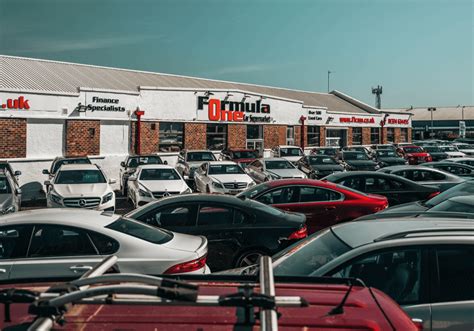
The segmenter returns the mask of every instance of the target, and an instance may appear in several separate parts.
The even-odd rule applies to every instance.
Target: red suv
[[[410,165],[414,165],[423,163],[428,162],[432,162],[432,158],[430,154],[428,153],[421,147],[413,145],[405,145],[407,146],[402,146],[397,149],[397,152],[403,157],[407,160]]]
[[[383,196],[372,194],[366,194],[349,188],[325,181],[306,179],[284,179],[265,182],[248,189],[236,196],[242,198],[250,198],[286,211],[297,212],[305,214],[307,221],[308,233],[313,233],[319,230],[336,224],[342,222],[349,221],[364,215],[371,214],[387,208],[388,204],[387,198]]]

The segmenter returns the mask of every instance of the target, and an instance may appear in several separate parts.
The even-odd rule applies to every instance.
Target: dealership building
[[[207,149],[218,151],[227,148],[255,148],[267,155],[271,148],[278,145],[296,145],[304,147],[306,151],[318,146],[344,146],[409,141],[411,137],[411,114],[403,111],[381,111],[338,91],[320,93],[139,71],[7,56],[0,56],[0,159],[9,159],[14,167],[26,173],[19,178],[23,185],[42,182],[41,169],[48,167],[54,157],[88,155],[104,167],[109,176],[117,178],[120,161],[129,153],[160,153],[172,163],[180,149]]]

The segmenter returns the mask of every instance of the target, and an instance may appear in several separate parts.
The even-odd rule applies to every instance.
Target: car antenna
[[[352,289],[354,284],[352,283],[351,283],[343,298],[339,304],[328,312],[328,315],[334,315],[343,314],[344,312],[344,308],[343,308]]]

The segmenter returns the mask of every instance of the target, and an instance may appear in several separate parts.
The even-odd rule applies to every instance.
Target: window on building
[[[309,147],[318,146],[320,146],[320,127],[318,126],[308,126],[307,129],[307,143]]]
[[[288,145],[294,145],[295,141],[295,133],[294,126],[287,126],[287,130],[286,143]]]
[[[227,146],[227,125],[223,124],[207,124],[207,133],[206,137],[207,145],[207,149],[212,150],[224,150]]]
[[[387,133],[387,143],[393,143],[394,141],[394,128],[388,127],[387,129],[386,127]]]
[[[261,125],[247,125],[247,141],[246,145],[248,149],[253,149],[261,151],[263,150],[263,126]]]
[[[352,145],[362,145],[362,128],[356,127],[355,126],[352,130]]]
[[[408,142],[408,129],[406,128],[401,128],[401,141],[399,142]]]
[[[380,144],[380,128],[371,128],[371,144]]]
[[[172,152],[179,151],[183,148],[184,136],[184,123],[159,122],[159,151],[164,152]]]

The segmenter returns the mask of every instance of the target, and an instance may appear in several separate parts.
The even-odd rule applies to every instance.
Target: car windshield
[[[379,150],[375,153],[377,153],[377,156],[382,157],[397,157],[397,155],[395,151],[389,150]]]
[[[367,160],[369,159],[367,155],[365,153],[359,152],[345,152],[343,155],[344,159],[347,160]]]
[[[301,149],[299,148],[280,148],[280,156],[302,156],[304,155]]]
[[[333,158],[329,157],[309,157],[309,163],[312,165],[322,165],[337,164],[337,163]]]
[[[5,177],[0,177],[0,194],[8,194],[12,193],[10,185],[8,179]]]
[[[420,147],[405,147],[403,148],[404,152],[409,153],[422,153],[423,151],[424,150]]]
[[[101,171],[97,170],[63,170],[58,173],[55,183],[58,184],[85,184],[102,183],[106,183],[106,180],[104,176]]]
[[[431,207],[435,206],[453,197],[460,196],[470,195],[474,194],[474,180],[470,180],[472,181],[467,181],[459,184],[453,187],[426,201],[425,204],[426,206]]]
[[[181,179],[176,170],[172,169],[142,169],[140,175],[139,179],[144,181],[151,180],[179,180]]]
[[[235,164],[236,165],[210,165],[209,168],[208,173],[209,175],[230,174],[246,174],[243,170],[239,165]]]
[[[56,162],[54,165],[51,173],[55,174],[62,165],[71,164],[91,164],[91,161],[87,158],[79,158],[77,159],[64,159],[56,161]]]
[[[265,161],[266,169],[271,169],[269,170],[276,169],[294,169],[294,167],[289,161],[283,160],[276,160],[272,161]]]
[[[187,155],[187,161],[191,162],[196,161],[215,161],[216,159],[213,153],[211,152],[188,152]]]
[[[137,156],[135,157],[131,157],[128,159],[127,166],[129,168],[135,168],[139,166],[139,165],[156,164],[163,164],[163,163],[162,159],[158,156]]]
[[[173,237],[172,233],[163,229],[158,228],[147,225],[143,223],[122,217],[118,219],[114,222],[106,226],[106,228],[126,234],[146,241],[151,243],[158,244],[162,244],[170,241]]]
[[[449,200],[444,201],[437,205],[429,209],[428,212],[443,212],[470,213],[474,213],[474,205],[460,202],[460,201],[453,200],[449,199]]]
[[[256,151],[234,151],[233,154],[233,158],[236,159],[251,159],[258,158],[258,152]]]
[[[464,145],[457,145],[457,148],[460,149],[474,149],[474,145],[462,144]]]
[[[269,188],[269,185],[266,183],[262,183],[255,186],[244,191],[237,195],[237,197],[245,197],[251,199],[252,199],[258,195],[259,193],[264,191]]]
[[[458,152],[457,148],[453,146],[442,146],[439,148],[443,151],[450,152]]]
[[[337,154],[337,150],[333,148],[329,148],[331,149],[317,149],[315,153],[315,154],[320,155],[324,155],[335,156]]]
[[[278,253],[272,257],[274,274],[276,276],[308,276],[332,260],[349,251],[351,248],[346,244],[336,237],[330,229],[325,229],[316,233],[305,239],[301,240]]]
[[[442,151],[439,147],[435,146],[425,146],[424,148],[427,152],[432,153],[438,152],[442,152]]]

